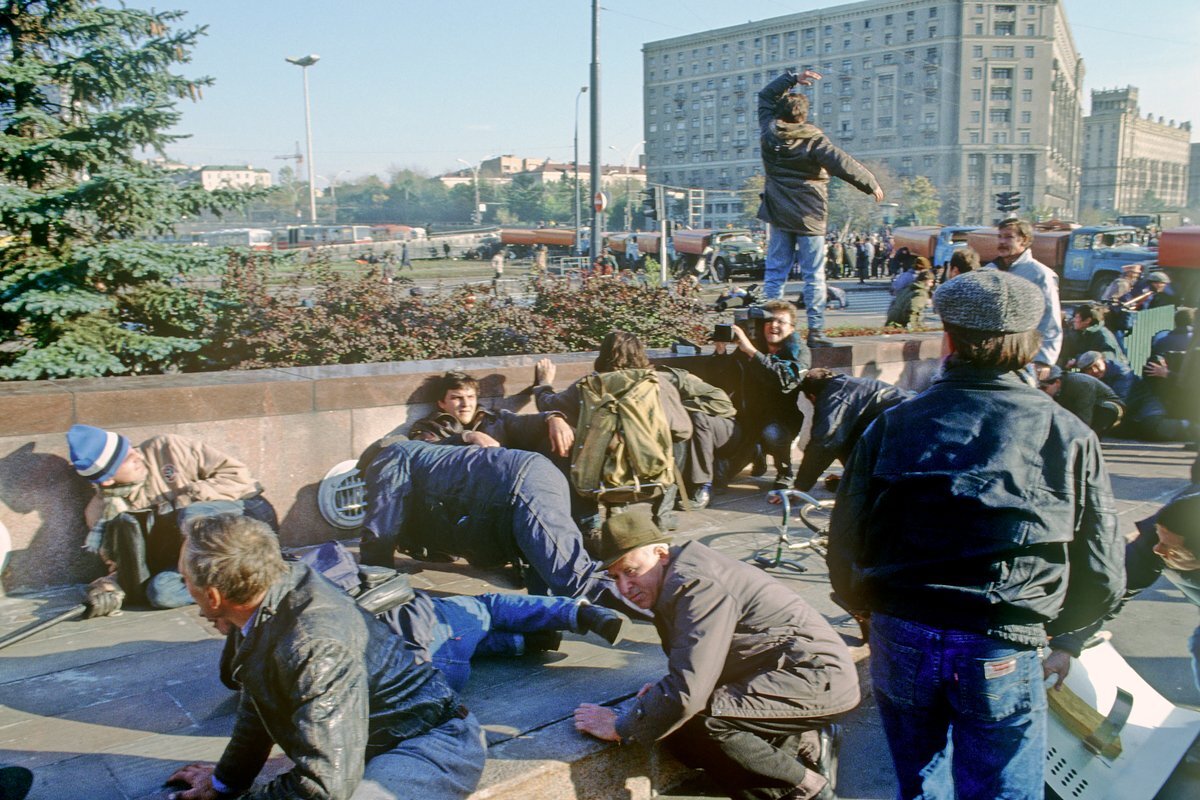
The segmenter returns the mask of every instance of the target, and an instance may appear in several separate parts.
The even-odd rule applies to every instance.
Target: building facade
[[[1084,121],[1084,144],[1081,198],[1081,211],[1098,212],[1107,216],[1154,209],[1155,200],[1176,208],[1186,205],[1188,196],[1188,174],[1190,155],[1190,124],[1141,116],[1137,87],[1128,86],[1123,88],[1093,91],[1091,113]]]
[[[1190,156],[1188,176],[1188,190],[1186,206],[1190,209],[1200,209],[1200,143],[1190,143]]]
[[[265,169],[256,169],[249,165],[230,166],[206,165],[195,169],[191,176],[192,180],[199,182],[206,191],[213,191],[217,189],[240,189],[258,187],[269,188],[272,184],[272,179],[269,171]]]
[[[756,211],[744,208],[737,191],[761,170],[756,113],[757,91],[783,70],[812,68],[825,77],[808,90],[812,122],[822,128],[834,143],[861,161],[884,163],[896,177],[926,176],[940,192],[943,222],[983,223],[994,221],[996,192],[1021,191],[1023,213],[1074,217],[1079,193],[1083,71],[1061,2],[950,2],[946,0],[868,0],[644,44],[644,119],[649,182],[706,189],[707,224],[726,225]],[[884,186],[890,200],[897,199],[893,187]]]

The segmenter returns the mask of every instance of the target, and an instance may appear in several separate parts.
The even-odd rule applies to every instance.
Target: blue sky
[[[129,0],[128,6],[185,9],[188,24],[209,26],[183,73],[216,78],[199,103],[182,102],[183,120],[177,132],[193,136],[168,150],[171,157],[190,163],[248,163],[276,172],[285,162],[274,157],[305,147],[301,71],[283,58],[318,53],[322,61],[309,69],[316,173],[339,180],[408,166],[434,174],[501,153],[571,160],[575,95],[589,81],[591,0],[443,0],[437,3],[402,0],[154,0]],[[1188,0],[1064,0],[1075,42],[1085,61],[1087,89],[1131,84],[1139,87],[1142,111],[1200,125],[1200,3]],[[603,0],[601,15],[601,147],[606,161],[619,165],[642,138],[640,46],[645,42],[833,5],[803,0]],[[580,102],[581,159],[587,162],[588,95]]]

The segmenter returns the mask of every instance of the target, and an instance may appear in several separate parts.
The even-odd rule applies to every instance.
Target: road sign
[[[609,198],[607,192],[599,191],[595,193],[593,202],[595,211],[601,213],[607,209],[609,202]]]

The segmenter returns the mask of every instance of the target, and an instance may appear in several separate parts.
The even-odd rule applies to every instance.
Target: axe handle
[[[47,620],[34,622],[5,636],[0,639],[0,649],[16,643],[62,622],[82,616],[87,611],[88,605],[80,603]]]

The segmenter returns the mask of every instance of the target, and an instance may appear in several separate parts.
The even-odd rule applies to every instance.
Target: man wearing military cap
[[[675,545],[654,525],[647,511],[635,508],[607,520],[602,531],[600,560],[624,597],[643,609],[651,610],[669,663],[667,676],[642,688],[632,706],[619,713],[611,708],[585,703],[575,711],[575,728],[605,740],[649,744],[660,739],[687,765],[704,768],[712,779],[734,798],[832,798],[837,730],[831,723],[837,716],[856,707],[861,696],[851,653],[826,620],[792,591],[754,566],[729,558],[696,541]]]
[[[1095,433],[1029,382],[1026,368],[1040,348],[1041,291],[1029,281],[997,270],[963,273],[937,289],[933,303],[945,326],[943,371],[928,390],[876,417],[847,462],[831,522],[828,557],[831,585],[847,608],[870,619],[871,674],[902,797],[1042,798],[1046,746],[1046,701],[1041,653],[1047,637],[1089,626],[1114,608],[1124,590],[1123,543],[1116,530],[1113,496]]]

